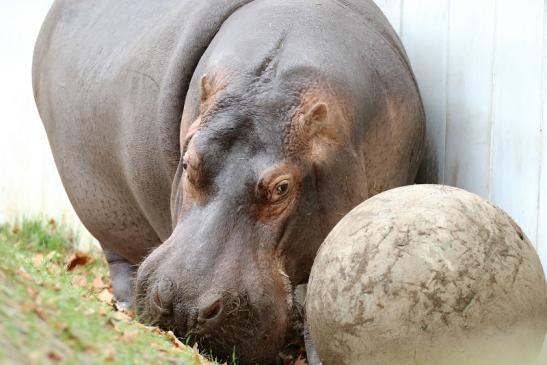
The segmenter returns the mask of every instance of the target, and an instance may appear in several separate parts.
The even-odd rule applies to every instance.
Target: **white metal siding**
[[[409,55],[420,87],[428,118],[427,141],[427,163],[420,173],[423,180],[463,187],[492,200],[510,213],[536,244],[545,266],[547,263],[547,146],[544,117],[547,113],[547,49],[546,8],[543,0],[376,0],[400,35]],[[39,27],[52,1],[21,0],[3,2],[0,17],[0,98],[1,111],[0,134],[0,222],[21,214],[47,213],[74,222],[76,218],[62,187],[51,156],[45,135],[34,106],[30,77],[32,50]]]
[[[541,143],[542,149],[539,185],[540,190],[538,206],[538,225],[537,246],[544,268],[547,272],[547,130],[547,70],[547,28],[546,24],[547,18],[547,5],[543,10],[543,50],[542,73],[542,118],[540,122]],[[547,353],[547,345],[546,350]]]
[[[547,137],[543,129],[547,112],[547,49],[546,8],[543,0],[514,1],[509,0],[376,0],[399,34],[406,48],[419,84],[427,113],[427,162],[420,174],[421,181],[442,183],[461,187],[488,198],[507,211],[521,226],[538,250],[543,263],[547,266],[547,150]]]

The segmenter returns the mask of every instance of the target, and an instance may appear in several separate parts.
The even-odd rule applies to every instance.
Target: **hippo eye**
[[[185,152],[182,158],[182,167],[183,171],[187,171],[188,167],[188,152]]]
[[[271,202],[275,202],[287,195],[290,190],[290,180],[286,179],[277,183],[274,188],[271,194]]]

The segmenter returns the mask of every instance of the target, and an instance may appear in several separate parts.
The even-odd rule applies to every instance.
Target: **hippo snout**
[[[236,351],[240,364],[268,364],[275,358],[285,339],[290,319],[290,308],[286,296],[291,295],[276,266],[268,270],[264,267],[259,269],[256,263],[249,262],[246,267],[247,271],[236,270],[230,265],[228,260],[220,260],[218,265],[204,265],[204,270],[186,270],[190,266],[184,261],[190,259],[198,262],[192,255],[182,249],[188,245],[167,242],[155,250],[141,265],[138,271],[136,281],[136,308],[139,319],[145,323],[173,331],[182,341],[190,340],[198,343],[200,348],[210,351],[218,358],[228,360]]]
[[[237,312],[242,299],[235,299],[235,296],[225,295],[203,295],[198,299],[195,307],[187,304],[191,301],[187,298],[177,298],[177,294],[172,280],[164,277],[158,280],[152,289],[147,308],[142,308],[142,312],[148,312],[150,317],[159,319],[157,324],[171,328],[177,332],[181,338],[189,334],[196,336],[208,336],[223,326],[225,320],[228,315]]]

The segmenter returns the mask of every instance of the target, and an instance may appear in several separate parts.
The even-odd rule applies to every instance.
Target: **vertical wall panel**
[[[544,3],[543,16],[543,49],[542,72],[542,116],[540,129],[541,137],[541,147],[542,151],[541,164],[541,172],[539,188],[539,205],[538,220],[537,249],[547,272],[547,129],[547,44],[547,7]]]
[[[541,76],[543,35],[543,0],[530,0],[525,4],[512,0],[498,0],[497,32],[495,42],[495,61],[494,72],[495,82],[493,107],[494,119],[492,129],[491,199],[513,216],[533,242],[536,242],[537,222],[537,207],[539,183],[540,157],[540,125],[542,108],[541,89],[542,80]]]
[[[495,0],[452,0],[450,4],[448,66],[447,87],[448,103],[445,177],[444,183],[464,188],[485,197],[488,197],[489,181],[491,102],[493,46],[495,23],[492,13],[495,8]]]
[[[419,86],[427,117],[426,140],[426,157],[418,178],[420,182],[437,183],[442,183],[444,174],[447,101],[446,77],[447,73],[449,0],[408,0],[403,3],[402,34],[402,39],[413,68]]]

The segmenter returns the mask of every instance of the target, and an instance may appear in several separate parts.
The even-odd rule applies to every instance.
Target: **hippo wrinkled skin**
[[[143,321],[173,330],[180,338],[189,335],[222,359],[236,352],[241,364],[270,364],[283,345],[292,320],[294,287],[307,281],[316,251],[331,228],[352,208],[370,196],[384,190],[413,182],[423,152],[424,114],[417,86],[401,43],[381,11],[370,0],[224,0],[117,0],[57,0],[48,14],[36,44],[33,71],[35,97],[64,186],[80,219],[101,244],[109,265],[114,292],[119,302],[134,305]]]

